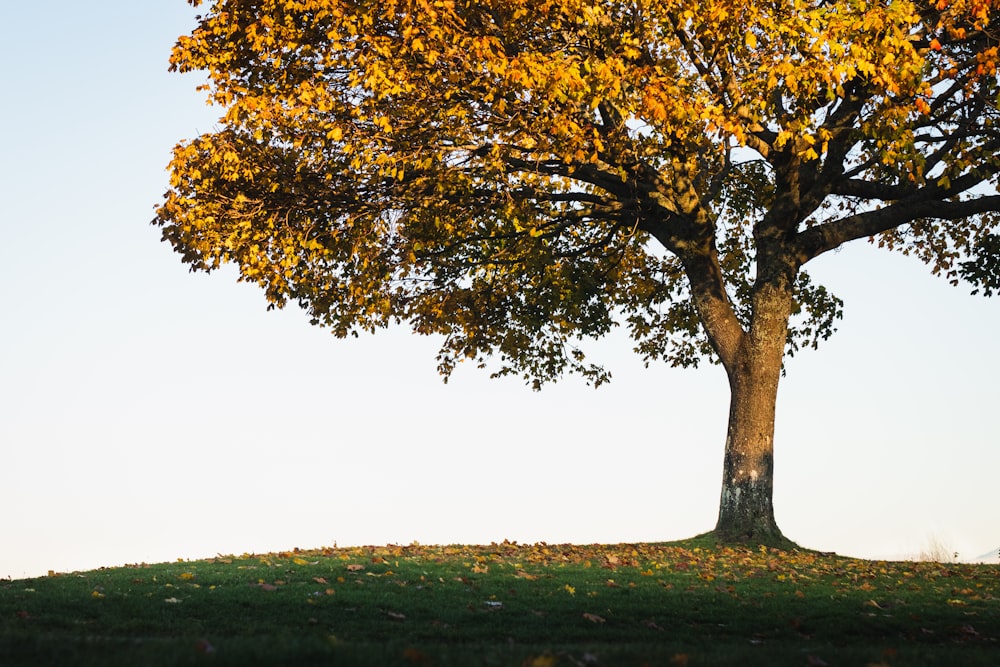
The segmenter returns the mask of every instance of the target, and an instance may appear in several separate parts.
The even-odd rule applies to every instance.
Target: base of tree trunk
[[[786,537],[775,527],[774,531],[749,533],[743,532],[731,533],[717,529],[699,535],[694,539],[714,540],[718,545],[737,546],[764,546],[783,550],[802,549],[799,545]]]

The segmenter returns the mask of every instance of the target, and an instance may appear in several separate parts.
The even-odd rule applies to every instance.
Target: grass
[[[586,545],[397,546],[326,549],[127,567],[0,582],[0,665],[361,665],[384,666],[511,665],[532,667],[642,665],[876,665],[996,665],[1000,654],[1000,567],[989,565],[864,561],[807,551],[718,547],[706,538],[668,544]]]

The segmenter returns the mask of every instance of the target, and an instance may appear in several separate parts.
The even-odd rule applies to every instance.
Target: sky
[[[96,4],[58,0],[54,3],[7,3],[0,29],[0,120],[5,131],[0,157],[0,576],[18,578],[128,564],[336,545],[522,542],[609,543],[681,539],[712,529],[718,509],[728,397],[725,375],[718,366],[684,371],[657,365],[645,368],[619,333],[588,347],[615,375],[610,385],[594,390],[573,376],[535,393],[516,379],[494,380],[475,368],[460,368],[446,385],[435,372],[435,342],[398,328],[355,340],[338,340],[294,308],[269,313],[259,289],[237,282],[234,270],[192,275],[149,223],[168,183],[166,168],[174,143],[213,129],[221,110],[209,108],[196,88],[203,76],[170,74],[166,62],[175,39],[193,29],[195,11],[182,0],[106,0]],[[790,360],[779,393],[775,459],[775,516],[786,535],[805,547],[868,558],[909,558],[938,544],[968,560],[1000,547],[998,400],[1000,301],[970,296],[967,286],[951,287],[915,259],[885,253],[861,241],[815,260],[811,273],[846,301],[845,317],[831,341]]]

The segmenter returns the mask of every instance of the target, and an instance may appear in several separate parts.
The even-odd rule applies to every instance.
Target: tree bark
[[[773,503],[773,455],[775,411],[792,298],[790,286],[776,286],[772,284],[755,289],[753,318],[747,335],[742,338],[734,359],[726,365],[731,391],[731,400],[725,450],[723,479],[719,514],[714,534],[724,541],[764,544],[782,544],[785,540],[775,521]]]

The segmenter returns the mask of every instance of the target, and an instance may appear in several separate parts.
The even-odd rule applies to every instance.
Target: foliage
[[[6,665],[208,664],[219,665],[284,664],[572,665],[699,664],[737,665],[908,664],[995,664],[995,642],[1000,635],[997,566],[864,561],[807,551],[718,547],[704,539],[672,544],[564,545],[399,546],[335,548],[126,567],[0,583],[0,652]]]
[[[236,263],[242,279],[262,285],[272,306],[295,301],[339,336],[407,320],[417,332],[443,336],[438,368],[447,375],[462,359],[499,358],[498,374],[517,373],[536,386],[573,370],[600,384],[608,374],[585,358],[578,341],[625,323],[643,357],[692,366],[707,355],[733,365],[739,340],[768,309],[754,299],[769,285],[794,292],[788,350],[814,346],[833,332],[842,302],[801,270],[807,261],[850,240],[874,236],[880,245],[915,255],[954,281],[964,276],[988,291],[996,284],[996,241],[1000,136],[997,127],[997,0],[795,0],[707,0],[695,6],[681,0],[215,0],[191,35],[179,39],[171,60],[175,70],[207,70],[209,99],[226,110],[219,129],[178,145],[171,163],[171,188],[156,215],[164,236],[195,270]]]

